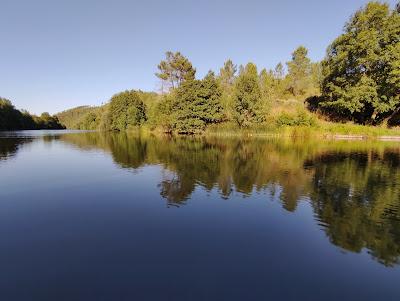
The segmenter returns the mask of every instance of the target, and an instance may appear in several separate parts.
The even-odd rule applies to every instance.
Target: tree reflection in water
[[[3,137],[2,137],[0,141],[0,162],[4,160],[8,160],[15,156],[17,153],[20,147],[24,144],[32,142],[32,139],[28,138]]]
[[[271,196],[278,195],[283,207],[290,212],[295,211],[300,200],[309,200],[314,211],[315,219],[334,245],[353,252],[361,252],[365,247],[373,257],[384,265],[391,266],[398,263],[400,252],[400,152],[398,145],[379,142],[351,141],[283,140],[188,137],[184,138],[141,136],[133,134],[93,133],[61,136],[62,141],[76,145],[83,149],[100,148],[110,153],[117,164],[124,168],[136,169],[144,165],[160,165],[164,168],[163,179],[159,186],[161,196],[167,200],[169,206],[180,206],[186,203],[199,185],[208,191],[217,189],[222,198],[229,198],[232,192],[240,193],[247,197],[264,190]]]

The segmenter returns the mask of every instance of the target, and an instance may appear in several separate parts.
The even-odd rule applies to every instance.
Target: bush
[[[316,124],[316,120],[314,116],[303,111],[301,112],[296,112],[295,114],[291,114],[287,112],[284,112],[279,115],[276,120],[276,124],[279,126],[315,126]]]

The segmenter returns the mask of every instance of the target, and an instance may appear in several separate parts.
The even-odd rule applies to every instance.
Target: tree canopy
[[[108,116],[109,124],[109,128],[112,130],[125,130],[131,127],[140,126],[146,119],[145,106],[141,98],[140,92],[132,90],[133,91],[125,91],[121,93],[115,95],[111,98]]]
[[[391,10],[388,5],[377,2],[371,2],[356,12],[345,26],[344,31],[330,46],[323,64],[323,72],[322,91],[323,99],[321,103],[322,107],[329,108],[345,118],[354,120],[361,123],[377,123],[397,110],[400,103],[400,16],[397,10]]]
[[[180,133],[196,133],[202,131],[207,124],[220,122],[223,117],[223,110],[221,102],[221,90],[213,72],[209,72],[203,80],[190,80],[186,81],[178,88],[174,92],[173,98],[170,109],[173,122],[173,128]]]
[[[308,50],[303,46],[299,46],[292,54],[292,60],[287,63],[288,69],[288,89],[291,94],[295,96],[302,95],[306,94],[307,90],[310,89],[311,83],[312,66],[311,61],[308,57]]]
[[[223,87],[228,88],[234,84],[234,82],[237,70],[237,67],[230,59],[225,62],[223,67],[221,69],[220,67],[219,78],[220,82]]]
[[[263,121],[264,116],[262,110],[262,95],[258,76],[257,67],[252,63],[248,63],[237,79],[235,83],[234,98],[235,119],[238,124],[243,127],[246,127],[254,123]]]
[[[195,77],[196,69],[192,65],[190,61],[179,52],[175,52],[168,51],[166,54],[166,59],[160,62],[158,66],[159,72],[155,75],[162,80],[163,84],[163,88],[175,88],[179,86],[183,82],[187,80],[193,80]]]

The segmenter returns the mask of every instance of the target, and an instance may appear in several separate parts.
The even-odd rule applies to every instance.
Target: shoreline
[[[236,137],[283,138],[307,138],[333,140],[361,141],[366,140],[372,141],[393,142],[400,142],[400,130],[398,135],[370,133],[352,134],[333,133],[323,129],[303,127],[297,127],[276,129],[266,129],[260,130],[251,129],[221,130],[215,129],[211,131],[207,130],[201,133],[193,134],[166,133],[156,129],[150,129],[146,127],[133,129],[133,128],[124,131],[128,133],[149,134],[159,136],[163,136],[167,135],[179,137]],[[88,130],[65,129],[63,130],[51,130],[55,134],[66,134],[96,132],[111,133],[114,131]],[[29,132],[50,131],[48,130],[17,130],[15,131],[0,131],[0,133],[25,132]]]
[[[221,133],[206,133],[198,136],[227,136],[238,137],[242,136],[251,137],[283,138],[283,137],[304,138],[320,138],[334,140],[360,140],[358,141],[367,140],[390,141],[396,141],[400,142],[400,136],[377,136],[363,135],[341,134],[322,134],[312,135],[314,134],[308,135],[287,135],[276,133],[229,133],[223,132]],[[183,134],[178,136],[184,136]]]

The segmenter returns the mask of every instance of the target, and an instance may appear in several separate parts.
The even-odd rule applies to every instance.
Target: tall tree
[[[284,76],[284,70],[283,66],[280,62],[273,70],[269,70],[263,69],[260,73],[260,83],[263,96],[265,100],[274,100],[283,98],[285,93]]]
[[[262,103],[262,94],[259,82],[259,78],[256,66],[252,63],[248,63],[241,73],[237,79],[235,83],[234,99],[235,119],[238,124],[242,127],[246,127],[253,123],[263,121],[264,117]]]
[[[290,93],[294,96],[304,95],[310,87],[311,79],[310,77],[311,73],[311,62],[307,55],[308,55],[308,50],[303,46],[299,46],[292,54],[292,60],[287,63],[288,69],[288,89]]]
[[[233,85],[235,78],[237,70],[237,66],[233,64],[232,59],[231,61],[230,59],[225,62],[223,67],[220,70],[219,75],[219,79],[223,88],[229,87]]]
[[[237,66],[230,59],[225,62],[223,67],[221,68],[219,73],[218,80],[221,86],[222,91],[222,95],[221,100],[223,106],[225,118],[228,120],[231,120],[233,115],[232,111],[233,107],[232,102],[232,96],[234,83],[236,78],[237,70]]]
[[[223,109],[221,101],[222,91],[221,87],[216,78],[214,72],[210,71],[208,73],[201,82],[201,88],[199,92],[199,97],[203,99],[204,107],[202,111],[202,115],[201,118],[207,123],[217,123],[223,120]]]
[[[274,75],[276,79],[280,79],[280,80],[284,78],[284,72],[285,74],[284,68],[282,64],[283,63],[278,63],[275,68],[274,71]]]
[[[217,80],[216,79],[214,73],[209,72],[203,80],[191,80],[183,82],[174,92],[172,103],[170,107],[170,111],[172,115],[173,128],[180,133],[188,133],[190,134],[200,132],[204,130],[207,124],[214,123],[221,121],[223,116],[223,109],[221,103],[221,90]]]
[[[272,100],[276,95],[276,79],[274,75],[274,72],[270,70],[268,71],[264,68],[260,73],[260,82],[262,94],[265,99]]]
[[[276,98],[280,99],[284,97],[285,93],[285,84],[284,77],[285,79],[285,74],[284,65],[283,67],[282,63],[278,63],[275,68],[273,72],[274,78],[274,94]]]
[[[196,69],[192,65],[190,61],[179,52],[175,52],[167,51],[166,54],[166,59],[160,62],[159,66],[158,64],[159,73],[156,73],[156,76],[162,80],[164,89],[175,88],[179,86],[183,82],[187,80],[193,80],[195,77]]]
[[[397,110],[400,105],[400,15],[397,10],[390,10],[389,5],[376,2],[370,2],[363,8],[357,11],[346,25],[344,31],[330,46],[323,64],[323,74],[322,89],[323,99],[321,105],[332,110],[344,118],[351,119],[361,123],[377,123]]]

